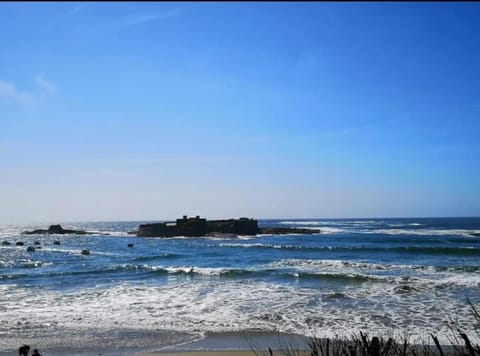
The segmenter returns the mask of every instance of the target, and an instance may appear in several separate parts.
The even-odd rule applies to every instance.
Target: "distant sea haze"
[[[45,337],[77,334],[81,331],[114,336],[133,329],[149,333],[159,330],[176,335],[176,343],[210,332],[222,332],[256,330],[327,336],[339,335],[362,331],[376,334],[407,333],[413,338],[427,338],[431,331],[446,342],[452,329],[472,330],[475,321],[466,299],[480,304],[480,236],[480,218],[407,219],[304,219],[260,220],[259,226],[319,228],[323,233],[312,235],[261,235],[255,236],[147,238],[127,234],[138,227],[139,222],[120,222],[71,224],[63,227],[96,232],[88,235],[22,235],[22,231],[46,226],[5,226],[0,228],[0,350],[15,349],[25,338],[36,340]],[[32,252],[27,251],[28,246],[42,247]],[[15,246],[16,241],[23,241],[25,246]],[[12,245],[1,245],[1,241],[9,241]],[[80,254],[87,248],[91,255]]]

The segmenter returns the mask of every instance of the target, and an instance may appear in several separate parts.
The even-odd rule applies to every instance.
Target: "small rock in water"
[[[85,249],[81,251],[81,254],[84,255],[90,255],[90,251],[87,249]]]
[[[134,247],[134,244],[133,243],[129,243],[128,246],[129,247]]]
[[[24,242],[20,241],[17,241],[16,244],[16,246],[24,246]]]
[[[406,285],[401,285],[394,288],[394,292],[397,294],[400,294],[409,293],[415,290],[412,286]]]
[[[35,240],[34,245],[41,245],[41,242],[40,241],[36,241]]]
[[[3,241],[2,244],[4,246],[8,246],[12,244],[8,241]]]
[[[58,240],[54,240],[53,243],[55,245],[60,245],[60,241]]]
[[[28,246],[27,248],[27,252],[34,252],[35,251],[35,247],[31,246]]]

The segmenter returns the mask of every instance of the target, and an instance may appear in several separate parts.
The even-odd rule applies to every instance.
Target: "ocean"
[[[480,305],[480,238],[470,234],[480,232],[480,218],[413,218],[409,219],[293,219],[259,220],[259,226],[318,228],[322,233],[311,235],[262,235],[223,238],[205,237],[147,238],[129,235],[141,222],[63,223],[64,228],[82,229],[95,232],[88,235],[22,235],[22,231],[49,226],[0,226],[0,241],[10,241],[13,245],[0,247],[0,352],[10,352],[26,341],[60,352],[74,346],[81,350],[92,350],[101,344],[118,354],[126,350],[139,350],[146,345],[155,349],[200,339],[209,333],[254,332],[277,332],[310,336],[347,336],[361,331],[377,335],[409,335],[412,340],[428,339],[430,333],[435,333],[446,343],[457,328],[470,333],[479,326],[466,299]],[[42,248],[30,253],[26,249],[37,240]],[[91,255],[81,255],[82,249],[90,249]],[[23,241],[25,246],[15,246],[15,241]]]

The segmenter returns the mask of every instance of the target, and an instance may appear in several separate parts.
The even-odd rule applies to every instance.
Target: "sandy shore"
[[[268,348],[272,349],[275,356],[280,355],[285,355],[278,350],[284,350],[293,346],[297,349],[306,349],[307,340],[304,336],[292,334],[288,334],[268,332],[248,332],[244,333],[238,332],[232,332],[228,333],[208,333],[200,340],[185,343],[181,345],[177,345],[152,352],[141,352],[135,356],[205,356],[209,355],[216,356],[224,356],[228,355],[239,356],[255,356],[268,355]]]
[[[160,352],[148,353],[143,353],[135,356],[229,356],[227,355],[236,356],[255,356],[255,353],[248,351],[236,351],[225,351],[202,351],[182,352],[164,353]]]
[[[136,356],[256,356],[269,355],[268,351],[259,352],[259,351],[255,352],[247,350],[226,350],[222,351],[201,351],[165,352],[143,353]],[[284,353],[277,351],[273,351],[273,355],[277,356],[284,355]],[[310,354],[306,351],[301,354],[306,356]]]
[[[300,335],[269,332],[239,332],[209,333],[202,335],[163,331],[148,332],[139,330],[100,332],[93,330],[87,333],[80,332],[76,334],[72,332],[63,334],[50,332],[47,330],[43,330],[34,336],[22,335],[8,337],[0,335],[0,356],[9,356],[17,354],[18,347],[23,344],[27,344],[39,349],[43,356],[115,356],[119,355],[132,356],[173,355],[177,356],[188,355],[196,356],[211,355],[215,356],[232,355],[237,356],[268,355],[268,347],[274,350],[281,350],[292,344],[298,349],[306,349],[306,338]],[[276,351],[274,355],[281,355]]]

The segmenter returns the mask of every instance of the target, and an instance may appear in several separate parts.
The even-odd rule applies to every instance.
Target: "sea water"
[[[147,238],[127,234],[138,227],[139,222],[64,223],[63,228],[82,229],[95,232],[87,235],[23,235],[22,231],[48,226],[0,226],[0,241],[10,241],[13,245],[0,247],[0,351],[11,350],[23,340],[56,340],[58,349],[68,340],[82,339],[82,335],[105,336],[102,340],[118,346],[127,333],[144,333],[162,345],[180,343],[210,332],[260,331],[265,332],[281,332],[311,336],[347,336],[361,331],[378,335],[408,335],[412,338],[428,338],[428,333],[435,333],[446,343],[455,330],[473,331],[480,328],[467,301],[480,305],[480,238],[470,234],[480,232],[480,218],[419,218],[415,219],[310,219],[260,220],[259,225],[321,229],[320,234],[238,236],[225,238],[205,237]],[[41,242],[41,249],[27,253],[27,246]],[[83,248],[90,250],[91,255],[81,255]],[[25,246],[15,246],[15,241],[23,241]]]

